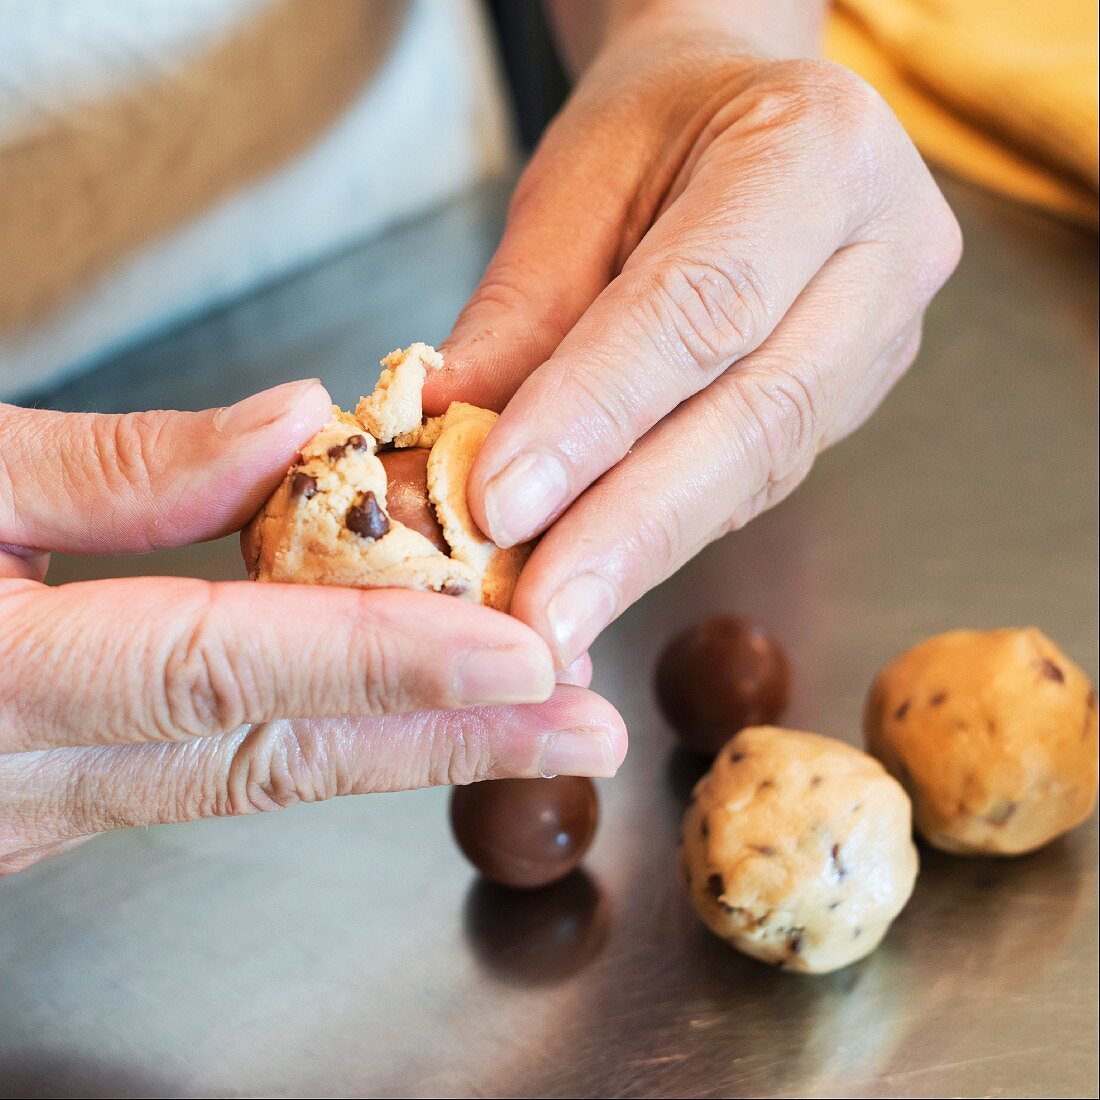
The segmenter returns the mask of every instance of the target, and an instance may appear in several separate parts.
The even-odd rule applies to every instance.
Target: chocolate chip
[[[770,779],[765,779],[758,784],[757,789],[759,791],[775,787],[776,783]]]
[[[761,855],[767,857],[772,858],[778,855],[778,852],[776,848],[770,845],[750,845],[749,847]]]
[[[911,705],[911,701],[906,699],[897,709],[894,714],[894,719],[900,721],[904,719]]]
[[[348,451],[363,452],[367,451],[367,443],[365,437],[359,434],[356,434],[349,437],[344,443],[328,448],[327,455],[330,460],[338,460],[348,453]]]
[[[847,869],[844,865],[840,858],[840,844],[834,844],[831,849],[831,858],[835,874],[837,875],[838,879],[844,879],[848,873]]]
[[[716,899],[720,898],[725,889],[724,882],[720,874],[716,873],[711,873],[707,880],[707,891]]]
[[[746,754],[742,752],[731,751],[729,754],[728,759],[730,763],[737,763],[744,759]]]
[[[390,529],[389,519],[378,504],[374,493],[369,491],[354,504],[349,509],[345,517],[345,524],[348,529],[363,538],[376,539],[382,538]]]
[[[318,484],[316,478],[302,471],[296,471],[291,480],[291,497],[296,498],[301,497],[309,500],[318,490]]]
[[[791,935],[789,939],[789,948],[792,953],[796,955],[800,954],[803,946],[803,936],[804,930],[796,930]]]
[[[1044,658],[1041,665],[1041,674],[1046,678],[1054,682],[1065,683],[1065,676],[1063,670],[1048,658]]]
[[[947,693],[943,691],[940,691],[929,699],[929,705],[933,707],[939,707],[947,700]]]
[[[823,777],[819,775],[815,775],[811,777],[810,786],[812,787],[816,787],[820,785],[823,781]]]
[[[709,837],[709,827],[707,819],[703,818],[700,825],[700,837],[705,840]]]
[[[461,582],[449,582],[444,584],[440,590],[441,594],[448,596],[457,597],[462,595],[468,590],[468,586]]]
[[[1016,803],[1012,802],[1005,802],[986,815],[986,820],[996,827],[1004,827],[1013,816],[1018,808]]]

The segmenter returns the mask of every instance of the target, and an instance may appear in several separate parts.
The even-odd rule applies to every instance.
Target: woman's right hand
[[[260,811],[347,794],[558,773],[612,775],[625,754],[626,732],[614,708],[587,690],[587,662],[556,686],[549,649],[531,629],[506,614],[431,594],[145,577],[45,586],[49,553],[135,553],[214,538],[237,529],[254,513],[332,407],[321,383],[307,380],[266,391],[227,409],[100,416],[0,407],[0,871],[16,871],[106,829]]]

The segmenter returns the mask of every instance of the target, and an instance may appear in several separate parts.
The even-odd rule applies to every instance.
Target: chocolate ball
[[[381,452],[377,455],[386,471],[387,481],[386,501],[388,514],[405,526],[425,536],[443,553],[449,555],[450,550],[428,495],[427,480],[427,464],[430,451],[426,448],[407,448]]]
[[[502,885],[521,888],[538,888],[559,880],[575,868],[585,854],[594,835],[598,816],[598,804],[594,784],[585,777],[558,776],[552,779],[507,779],[482,782],[454,789],[451,801],[451,825],[456,840],[465,857],[487,878]]]
[[[654,680],[661,710],[686,747],[702,755],[714,756],[735,733],[748,726],[773,724],[779,719],[788,702],[790,674],[788,661],[780,644],[761,626],[735,616],[716,616],[679,635],[667,646],[658,663]]]

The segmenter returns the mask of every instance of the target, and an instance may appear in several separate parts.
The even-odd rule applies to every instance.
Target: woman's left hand
[[[850,72],[825,62],[760,57],[741,39],[640,18],[599,55],[541,144],[517,188],[500,248],[444,348],[452,367],[429,386],[430,412],[460,398],[504,410],[470,477],[470,504],[479,523],[503,547],[545,532],[521,578],[512,610],[551,643],[559,666],[568,666],[614,617],[708,543],[782,499],[804,477],[818,452],[862,423],[914,358],[925,306],[956,265],[961,243],[956,221],[903,129],[876,93]]]

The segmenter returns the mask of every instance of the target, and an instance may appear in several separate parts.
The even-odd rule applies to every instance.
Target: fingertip
[[[575,686],[583,688],[589,688],[593,675],[593,664],[590,656],[586,651],[567,667],[558,671],[556,679],[558,684]]]
[[[326,386],[318,379],[312,379],[312,383],[295,404],[291,424],[299,429],[308,440],[332,415],[333,403]]]
[[[422,401],[425,414],[430,417],[443,414],[454,399],[457,391],[459,371],[449,360],[445,349],[440,349],[445,357],[445,366],[441,370],[431,373],[426,380],[422,392]]]
[[[225,440],[251,439],[278,430],[280,434],[314,432],[331,413],[331,402],[323,385],[314,377],[281,384],[253,394],[233,404],[212,411],[210,423],[216,435]]]
[[[311,438],[315,435],[332,416],[333,404],[326,387],[317,378],[303,381],[286,403],[285,409],[270,425],[266,425],[275,448],[280,455],[287,454],[291,457]]]
[[[559,684],[550,699],[542,707],[540,717],[543,727],[548,729],[581,731],[606,740],[611,750],[610,754],[616,768],[621,765],[627,753],[628,735],[624,720],[611,702],[587,688],[569,684]]]

